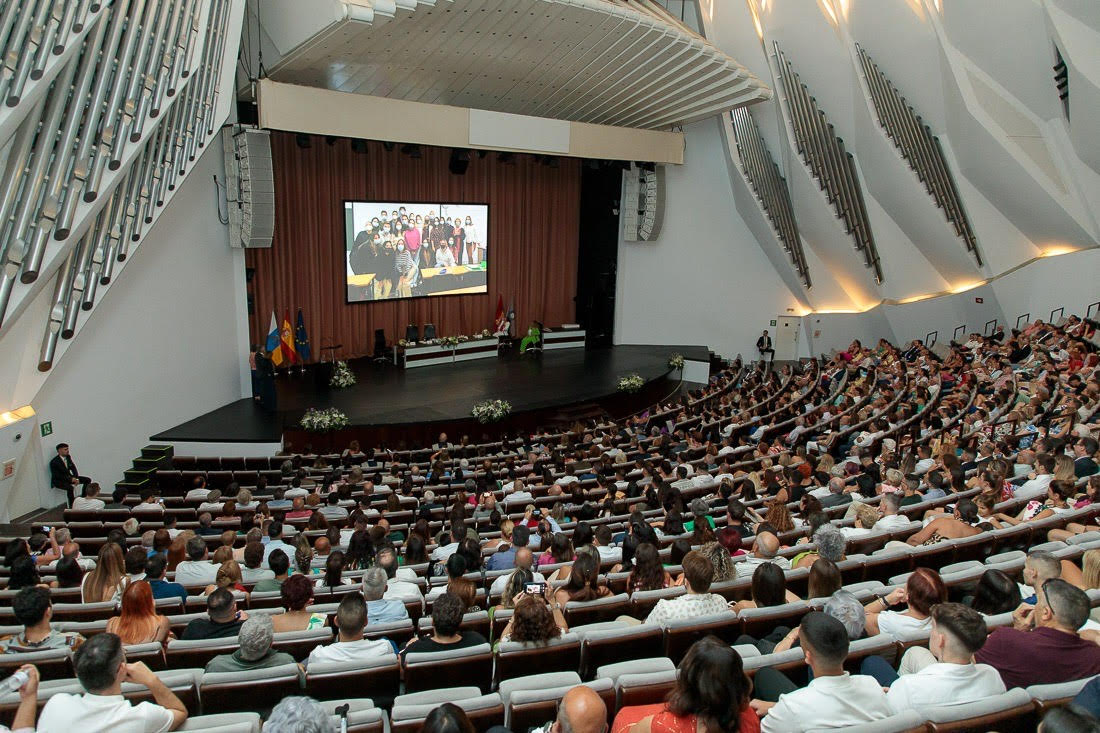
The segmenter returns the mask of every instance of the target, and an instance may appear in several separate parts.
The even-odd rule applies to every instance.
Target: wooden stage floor
[[[250,399],[241,399],[150,437],[154,442],[229,442],[262,443],[278,442],[284,430],[295,426],[307,407],[336,407],[348,415],[352,426],[409,426],[467,419],[474,404],[488,399],[503,399],[511,402],[513,414],[584,403],[615,395],[619,378],[635,372],[651,383],[668,375],[667,360],[675,352],[691,360],[708,361],[708,348],[700,346],[625,345],[601,349],[573,349],[550,351],[534,357],[510,353],[493,358],[403,370],[390,363],[376,364],[366,357],[349,362],[358,382],[347,389],[332,389],[317,384],[312,373],[277,376],[278,410],[265,413]]]

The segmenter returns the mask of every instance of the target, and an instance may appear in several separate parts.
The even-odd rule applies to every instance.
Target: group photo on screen
[[[487,292],[488,205],[482,204],[408,203],[347,201],[345,205],[347,302],[358,302],[427,296]]]

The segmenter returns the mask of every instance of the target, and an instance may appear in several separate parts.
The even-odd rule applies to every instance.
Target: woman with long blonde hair
[[[124,556],[121,547],[113,542],[108,542],[100,548],[95,569],[85,575],[81,589],[82,603],[89,603],[102,602],[114,600],[118,591],[120,581],[126,576]]]
[[[156,613],[155,603],[150,584],[145,581],[134,581],[129,584],[122,595],[120,615],[108,619],[105,632],[118,634],[124,645],[156,642],[162,644],[167,642],[171,627],[167,617]]]
[[[1075,465],[1073,459],[1063,453],[1059,453],[1055,458],[1055,466],[1053,480],[1076,482]]]
[[[1100,588],[1100,550],[1094,549],[1085,552],[1082,559],[1082,564],[1083,582],[1086,589],[1095,589]]]

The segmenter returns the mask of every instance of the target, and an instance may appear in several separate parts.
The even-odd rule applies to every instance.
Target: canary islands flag
[[[300,307],[297,312],[295,338],[295,342],[298,358],[304,363],[310,361],[311,357],[311,348],[304,321],[303,311]]]
[[[298,355],[295,346],[294,337],[290,319],[289,308],[284,313],[280,335],[283,355],[287,364],[292,365],[298,362]]]
[[[265,349],[270,355],[271,360],[275,366],[281,365],[283,358],[277,319],[275,312],[273,309],[269,330],[265,344]]]

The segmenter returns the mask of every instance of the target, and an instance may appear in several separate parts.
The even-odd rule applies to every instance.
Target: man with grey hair
[[[829,560],[837,564],[845,559],[846,539],[842,531],[833,524],[829,523],[823,525],[816,530],[812,538],[817,548],[818,556]]]
[[[825,496],[820,498],[821,503],[823,508],[829,508],[836,507],[851,503],[852,499],[851,495],[845,492],[845,482],[843,478],[834,476],[830,480],[828,485],[829,493]]]
[[[604,733],[608,730],[606,706],[601,697],[591,688],[581,684],[567,691],[560,702],[556,719],[540,727],[532,729],[531,733]]]
[[[1056,578],[1060,578],[1062,571],[1060,559],[1050,553],[1042,551],[1031,551],[1026,559],[1022,575],[1024,583],[1019,585],[1023,602],[1034,606],[1037,600],[1036,595],[1037,589],[1041,587],[1045,581]]]
[[[385,570],[377,566],[370,569],[364,574],[362,584],[364,598],[367,606],[368,624],[376,624],[402,621],[409,618],[407,609],[401,600],[393,598],[385,598],[388,578]]]
[[[263,728],[264,733],[334,733],[338,727],[320,704],[312,698],[303,696],[285,697],[273,708],[270,715],[264,723]]]
[[[238,635],[239,649],[230,654],[218,655],[208,662],[204,670],[209,673],[224,672],[240,672],[295,663],[294,657],[285,652],[272,651],[272,647],[274,631],[270,614],[255,614],[247,619],[241,627]]]
[[[911,521],[904,515],[899,514],[902,496],[899,492],[882,494],[879,506],[879,511],[882,516],[875,524],[873,528],[877,531],[894,531],[906,528]]]

